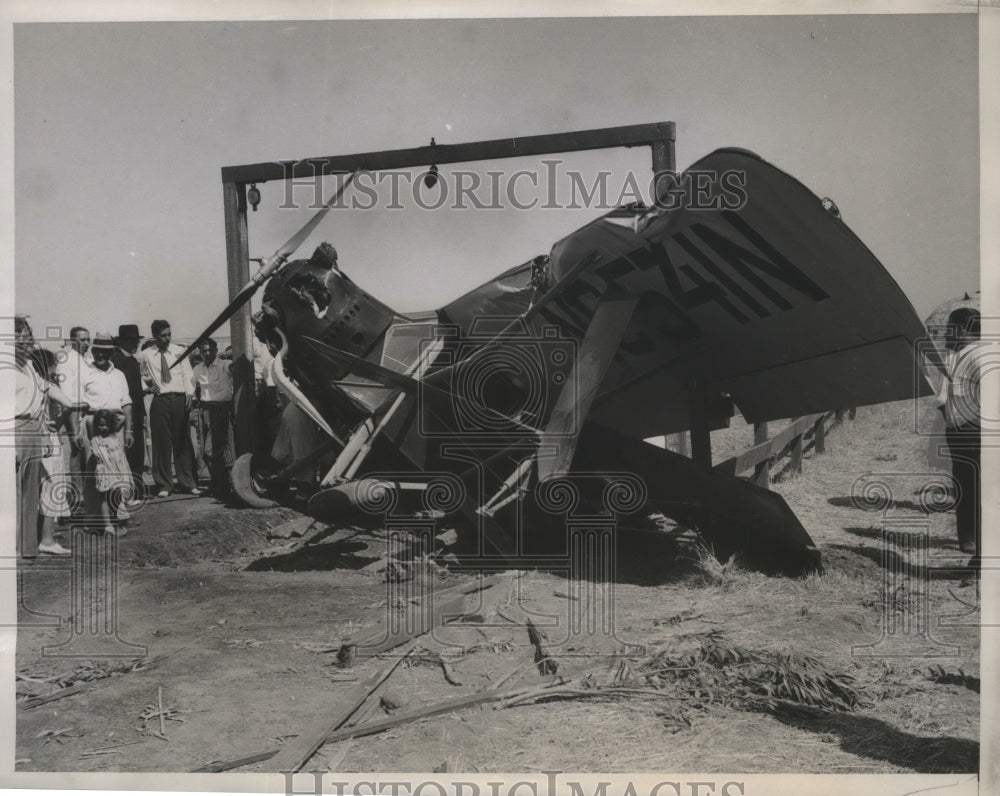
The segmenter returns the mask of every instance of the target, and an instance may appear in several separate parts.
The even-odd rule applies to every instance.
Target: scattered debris
[[[335,730],[319,740],[316,748],[324,744],[377,733],[411,722],[464,708],[498,701],[517,694],[518,692],[493,688],[470,695],[462,696],[428,705],[413,711],[398,714],[383,720]],[[193,773],[217,773],[270,759],[278,754],[277,750],[266,750],[237,760],[225,762],[214,762],[198,769]],[[287,771],[290,769],[272,764],[275,770]]]
[[[451,685],[458,686],[462,685],[462,681],[457,677],[449,662],[442,656],[439,656],[440,664],[445,678]]]
[[[36,697],[25,700],[18,705],[18,710],[26,710],[79,693],[85,689],[85,684],[82,683],[66,688],[49,695],[42,697]]]
[[[52,684],[56,678],[55,676],[41,677],[33,677],[22,674],[16,674],[16,679],[23,681],[41,684]]]
[[[141,740],[137,740],[135,741],[127,741],[111,746],[85,751],[79,753],[79,757],[87,757],[113,754],[117,754],[120,747],[136,744],[141,742]]]
[[[498,607],[497,612],[498,616],[516,625],[521,625],[527,629],[529,641],[535,649],[534,660],[540,674],[545,675],[557,674],[558,669],[558,663],[550,653],[545,643],[548,639],[544,631],[537,627],[529,616],[523,621],[517,620]]]
[[[682,622],[700,618],[704,615],[700,613],[695,613],[694,609],[686,609],[663,619],[653,619],[653,626],[669,626],[678,624]]]
[[[831,672],[813,657],[791,653],[750,650],[728,643],[720,632],[711,631],[703,636],[694,649],[675,657],[667,652],[661,652],[646,663],[641,670],[642,684],[662,688],[669,688],[675,698],[699,705],[715,703],[751,710],[774,710],[782,701],[831,710],[850,711],[863,704],[862,696],[853,686],[854,678],[844,673]]]
[[[980,693],[981,686],[981,682],[979,677],[968,675],[960,668],[954,673],[949,672],[940,665],[932,665],[929,669],[926,675],[927,679],[939,684],[960,685],[976,693]]]
[[[264,642],[254,639],[247,638],[245,639],[235,639],[223,640],[223,644],[230,647],[249,648],[260,648],[264,646]]]
[[[381,708],[386,712],[390,714],[405,706],[406,702],[399,694],[393,691],[385,691],[380,696],[379,703]]]
[[[174,704],[164,708],[162,698],[162,687],[158,687],[157,700],[157,705],[150,704],[146,705],[139,717],[143,721],[142,732],[165,741],[169,740],[165,731],[165,720],[183,722],[187,721],[179,714],[202,711],[179,710]],[[154,718],[158,720],[159,731],[149,730],[148,723]]]
[[[364,682],[355,687],[338,703],[339,709],[335,708],[331,713],[325,713],[322,718],[292,741],[286,744],[276,754],[274,765],[276,771],[298,771],[319,748],[330,733],[345,724],[361,707],[368,698],[391,674],[413,650],[418,642],[414,641],[407,650],[390,664],[380,669]],[[229,770],[224,768],[218,770]]]
[[[151,658],[140,658],[117,662],[99,661],[101,662],[85,661],[78,665],[73,674],[55,678],[54,683],[68,686],[47,696],[27,699],[17,705],[19,710],[28,710],[84,691],[88,682],[100,680],[127,673],[148,671],[156,667],[168,657],[187,648],[182,646],[176,650]]]
[[[456,543],[458,539],[458,532],[454,529],[449,529],[433,537],[445,546],[450,546]]]
[[[529,639],[535,649],[535,662],[538,667],[539,673],[543,675],[552,675],[557,673],[558,667],[557,661],[550,653],[545,643],[549,639],[544,631],[538,628],[529,617],[526,622]]]
[[[268,540],[277,539],[288,539],[294,537],[303,537],[313,526],[318,524],[316,520],[309,516],[299,516],[280,524],[272,528],[267,529],[265,533]]]
[[[75,728],[69,727],[64,729],[54,730],[45,730],[39,733],[34,737],[38,739],[46,738],[45,743],[47,743],[51,740],[54,740],[61,744],[63,743],[63,737],[79,737],[79,734],[74,736],[68,736],[68,733]]]
[[[412,628],[411,630],[401,629],[394,632],[387,632],[384,626],[380,625],[365,633],[344,641],[338,653],[338,663],[345,668],[354,664],[359,648],[364,649],[366,654],[373,656],[388,651],[424,634],[462,614],[466,597],[474,593],[491,587],[500,581],[499,575],[443,591],[432,591],[430,595],[433,601],[431,606],[407,604],[406,609],[409,613],[406,621],[400,621],[397,626],[401,628]]]

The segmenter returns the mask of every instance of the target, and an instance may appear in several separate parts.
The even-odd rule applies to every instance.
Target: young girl
[[[100,496],[100,515],[104,523],[104,530],[106,534],[122,536],[127,532],[128,513],[124,503],[129,499],[132,487],[131,473],[118,431],[121,420],[115,412],[105,409],[95,411],[92,420],[93,435],[90,441],[91,449],[90,469],[94,474],[96,488]],[[119,526],[116,532],[115,521]]]

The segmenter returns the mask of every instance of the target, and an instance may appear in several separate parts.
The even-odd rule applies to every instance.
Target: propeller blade
[[[172,369],[192,353],[221,326],[241,307],[249,301],[259,286],[252,282],[247,284],[227,306],[206,330],[193,342],[185,350],[169,368]]]
[[[170,367],[171,369],[191,354],[241,307],[249,301],[263,283],[279,269],[308,237],[328,212],[336,203],[357,174],[357,168],[347,178],[334,195],[305,225],[271,256],[217,317],[210,326],[206,328],[196,340],[192,342]]]
[[[358,169],[354,169],[350,174],[331,199],[287,242],[272,255],[271,261],[278,261],[282,263],[304,242],[328,212],[337,202],[358,173]],[[270,261],[260,271],[266,270],[271,265]]]

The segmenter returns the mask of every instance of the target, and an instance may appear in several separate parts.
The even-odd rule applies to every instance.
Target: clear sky
[[[14,26],[16,310],[30,314],[37,332],[50,324],[114,331],[120,323],[170,319],[178,337],[196,335],[228,300],[220,170],[223,166],[398,148],[499,138],[669,120],[677,123],[677,162],[681,169],[721,145],[749,148],[838,204],[844,219],[899,283],[922,317],[943,300],[979,286],[977,18],[975,14],[511,20],[156,23],[21,23]],[[298,254],[306,257],[321,239],[337,246],[343,269],[368,290],[402,311],[436,307],[506,268],[547,251],[557,239],[599,214],[600,210],[422,210],[404,197],[402,210],[386,209],[382,190],[377,209],[332,211]],[[249,215],[251,257],[269,257],[312,213],[281,208],[283,189],[268,182],[259,211]],[[566,166],[592,178],[600,167],[613,170],[616,187],[630,171],[649,179],[648,149],[566,157]],[[535,167],[535,160],[504,165]]]

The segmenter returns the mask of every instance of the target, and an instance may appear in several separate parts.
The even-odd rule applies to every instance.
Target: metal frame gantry
[[[280,180],[303,180],[364,170],[375,172],[439,165],[624,147],[650,146],[653,173],[675,172],[675,124],[670,121],[581,131],[456,144],[435,144],[414,148],[224,167],[222,173],[229,294],[232,300],[251,278],[247,226],[247,187],[252,184]],[[251,313],[247,303],[231,317],[234,390],[234,436],[237,455],[255,450],[257,437]],[[691,445],[693,460],[710,463],[711,455],[708,424],[698,392],[698,379],[693,383]]]

